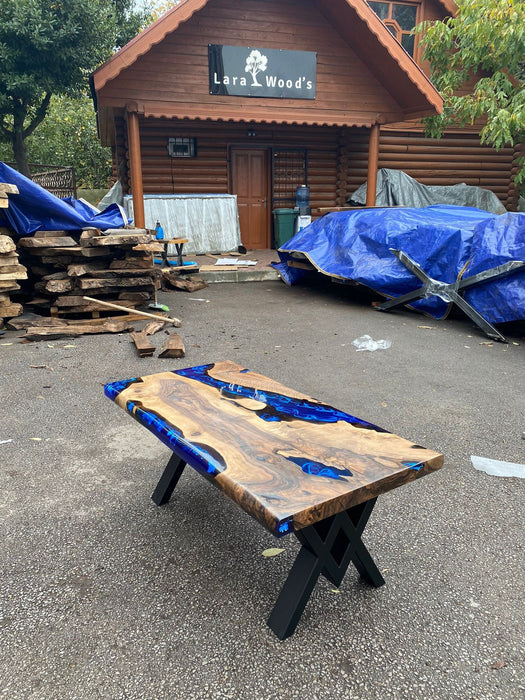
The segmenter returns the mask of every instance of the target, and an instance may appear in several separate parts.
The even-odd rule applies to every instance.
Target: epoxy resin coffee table
[[[443,463],[443,456],[282,385],[228,361],[151,375],[105,385],[106,395],[157,436],[174,452],[152,496],[158,506],[168,502],[186,464],[208,479],[277,538],[294,532],[302,546],[268,621],[269,626],[281,640],[293,633],[320,573],[338,587],[351,561],[368,584],[378,587],[385,583],[361,537],[377,498],[381,494],[440,468]]]

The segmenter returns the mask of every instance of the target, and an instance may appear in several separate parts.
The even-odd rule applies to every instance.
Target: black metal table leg
[[[322,574],[335,585],[339,586],[351,561],[361,575],[371,585],[378,587],[385,583],[383,578],[362,540],[361,536],[377,499],[371,500],[300,530],[295,533],[302,545],[297,557],[268,620],[268,625],[281,641],[292,635],[314,588],[319,575]]]
[[[183,460],[173,453],[152,495],[152,499],[156,505],[160,506],[168,503],[182,473],[186,464]]]
[[[175,243],[178,259],[178,264],[179,266],[183,266],[183,261],[182,257],[183,245],[182,243]]]

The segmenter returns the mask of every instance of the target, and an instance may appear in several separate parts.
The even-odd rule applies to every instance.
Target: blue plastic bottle
[[[309,202],[310,190],[307,185],[301,185],[297,187],[296,196],[296,207],[300,208],[305,208],[309,206]]]
[[[156,236],[155,235],[156,240],[163,240],[164,238],[164,234],[163,229],[159,221],[157,221],[155,226],[155,230]]]

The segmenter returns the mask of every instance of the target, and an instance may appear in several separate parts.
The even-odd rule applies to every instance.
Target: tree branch
[[[42,102],[36,112],[35,115],[28,126],[23,132],[23,138],[25,139],[30,136],[43,120],[47,113],[51,98],[52,94],[47,92]]]
[[[7,129],[1,122],[0,125],[0,135],[5,139],[9,141],[11,141],[12,137],[12,132]]]

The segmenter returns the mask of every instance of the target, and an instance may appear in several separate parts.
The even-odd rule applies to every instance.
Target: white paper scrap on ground
[[[391,347],[391,340],[380,340],[376,341],[372,339],[369,335],[364,335],[351,342],[356,348],[357,351],[374,351],[380,349],[387,349]]]
[[[215,263],[216,266],[225,265],[234,265],[238,264],[238,259],[236,258],[219,258]]]
[[[490,475],[505,477],[512,477],[525,478],[525,465],[521,464],[495,460],[477,456],[471,456],[471,461],[475,469],[482,471]]]
[[[250,260],[238,259],[236,263],[236,265],[243,266],[252,266],[257,264],[257,261]]]

